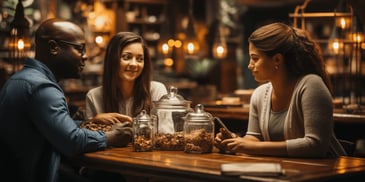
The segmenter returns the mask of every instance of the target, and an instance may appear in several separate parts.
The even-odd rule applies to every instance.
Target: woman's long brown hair
[[[104,112],[120,112],[119,104],[121,101],[125,102],[125,99],[121,93],[122,87],[119,75],[121,54],[124,48],[128,45],[132,43],[141,43],[143,48],[144,54],[144,67],[140,76],[136,80],[134,86],[133,97],[132,114],[133,116],[137,115],[140,111],[144,109],[149,113],[151,108],[151,103],[150,84],[152,77],[152,65],[147,46],[145,42],[142,37],[132,32],[120,32],[113,36],[108,45],[106,51],[104,62],[102,90],[103,90],[103,100]]]
[[[283,23],[278,22],[265,25],[257,29],[252,33],[248,39],[249,43],[253,44],[257,49],[265,54],[270,57],[278,53],[282,54],[284,58],[284,63],[287,67],[287,71],[291,76],[296,77],[300,77],[312,73],[320,76],[332,94],[333,94],[333,91],[331,82],[325,68],[325,64],[320,46],[312,39],[308,32],[300,29],[294,28],[290,26]]]

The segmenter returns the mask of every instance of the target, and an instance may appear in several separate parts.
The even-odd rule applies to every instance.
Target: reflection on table
[[[86,167],[121,173],[124,175],[129,175],[142,176],[150,179],[166,181],[318,181],[345,180],[365,179],[365,158],[344,157],[346,156],[333,159],[308,159],[290,158],[268,157],[259,157],[244,155],[236,155],[222,154],[214,152],[207,154],[192,154],[181,151],[163,151],[141,152],[133,152],[130,146],[125,148],[111,148],[104,151],[89,153],[83,155],[76,160]],[[285,171],[285,176],[276,177],[238,176],[237,177],[221,175],[220,168],[221,164],[233,162],[252,162],[256,163],[263,162],[273,162],[280,163]]]

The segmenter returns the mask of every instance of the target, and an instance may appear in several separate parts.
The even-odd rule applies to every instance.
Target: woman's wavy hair
[[[332,94],[333,94],[332,85],[328,75],[325,68],[325,65],[321,49],[318,44],[314,41],[308,32],[288,25],[280,22],[268,24],[257,29],[252,33],[248,39],[249,43],[253,44],[258,50],[270,57],[278,53],[282,54],[284,58],[284,63],[286,67],[288,74],[294,77],[300,77],[309,74],[315,74],[320,76]]]
[[[140,76],[136,80],[134,86],[133,98],[132,115],[134,116],[141,112],[144,108],[149,113],[151,109],[151,103],[150,84],[152,77],[152,65],[147,45],[142,37],[132,32],[119,32],[111,38],[106,50],[104,62],[102,87],[103,91],[103,102],[104,112],[119,112],[119,103],[125,99],[121,93],[122,87],[119,74],[120,66],[120,61],[123,49],[128,45],[132,43],[141,43],[143,48],[144,56],[144,67]]]

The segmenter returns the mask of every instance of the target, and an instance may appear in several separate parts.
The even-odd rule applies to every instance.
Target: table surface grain
[[[360,158],[348,157],[344,156],[333,159],[312,159],[292,158],[270,157],[264,157],[250,156],[242,154],[237,155],[223,154],[216,152],[205,154],[196,154],[186,153],[182,151],[161,151],[157,150],[150,152],[134,152],[130,146],[123,148],[109,148],[103,151],[88,153],[76,159],[83,165],[87,167],[126,174],[142,176],[161,179],[167,181],[252,181],[319,181],[343,178],[346,179],[358,176],[365,177],[365,158]],[[285,171],[285,175],[278,177],[258,177],[248,176],[234,177],[221,175],[220,166],[225,163],[231,163],[234,162],[273,162],[280,163]]]

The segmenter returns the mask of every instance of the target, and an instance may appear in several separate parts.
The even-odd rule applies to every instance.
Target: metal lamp
[[[9,47],[9,58],[13,67],[13,73],[17,72],[21,67],[25,57],[27,57],[31,46],[30,41],[30,24],[28,20],[25,16],[24,13],[24,8],[21,0],[19,0],[17,6],[16,4],[16,9],[13,21],[10,24],[10,35],[8,47]]]

